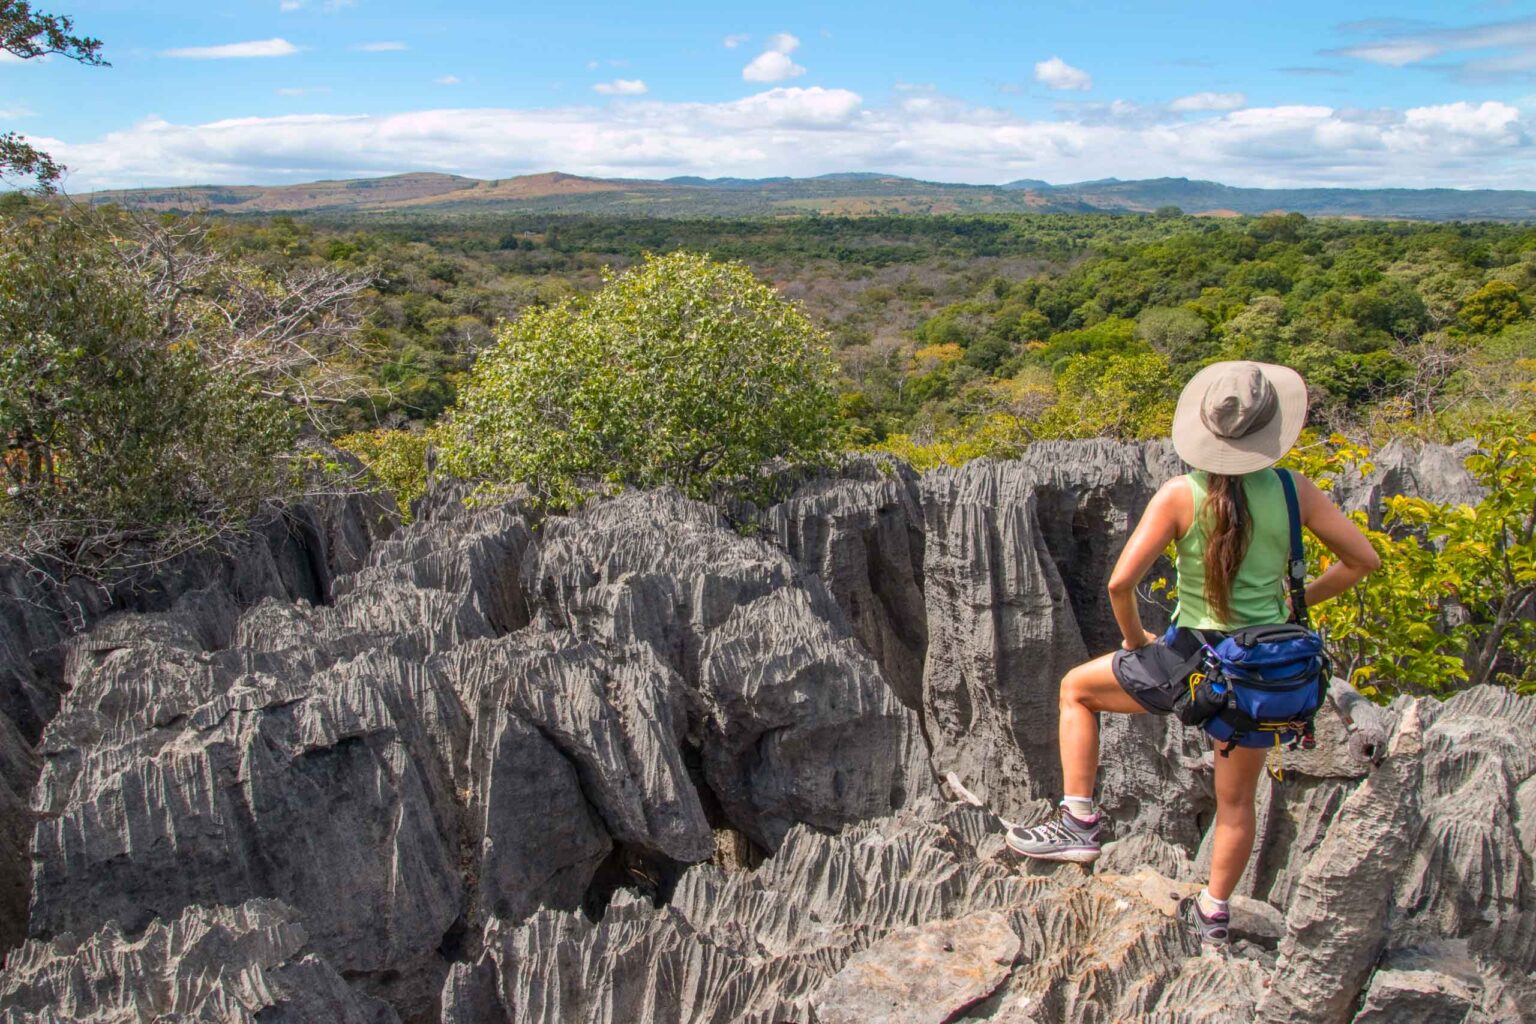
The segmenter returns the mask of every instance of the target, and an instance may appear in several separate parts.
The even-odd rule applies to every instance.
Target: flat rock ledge
[[[860,1024],[877,1019],[893,1024],[941,1024],[992,993],[1008,975],[1022,943],[1001,912],[983,911],[965,917],[906,928],[888,936],[855,956],[813,997],[812,1005],[821,1024]]]

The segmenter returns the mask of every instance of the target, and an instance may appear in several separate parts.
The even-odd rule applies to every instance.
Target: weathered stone
[[[930,923],[894,932],[858,953],[810,999],[821,1024],[860,1024],[875,1020],[898,1024],[942,1024],[993,992],[1011,970],[1021,942],[1004,915],[996,911],[983,911],[957,919]]]
[[[1384,944],[1394,888],[1420,819],[1419,783],[1424,737],[1417,704],[1403,714],[1384,762],[1346,801],[1303,876],[1287,915],[1287,933],[1280,946],[1280,959],[1270,987],[1258,1008],[1257,1021],[1278,1023],[1303,1017],[1320,1022],[1345,1021]]]
[[[1468,986],[1452,976],[1432,971],[1385,970],[1376,972],[1359,1013],[1354,1018],[1354,1024],[1393,1024],[1404,1021],[1413,1021],[1417,1024],[1462,1024],[1475,1007],[1474,993]]]
[[[1233,1024],[1254,1019],[1253,1015],[1268,980],[1264,967],[1255,960],[1216,954],[1188,958],[1163,990],[1147,1019],[1152,1024]]]
[[[309,951],[365,1010],[381,995],[408,1021],[812,1022],[812,998],[855,958],[895,934],[977,914],[1002,914],[1019,947],[993,990],[951,1019],[1039,1022],[1158,1020],[1344,1019],[1375,990],[1386,1007],[1407,972],[1442,973],[1470,991],[1470,1024],[1513,1019],[1528,1005],[1536,937],[1530,858],[1536,839],[1536,701],[1487,687],[1446,701],[1402,701],[1384,717],[1397,732],[1393,754],[1375,771],[1348,759],[1325,711],[1318,753],[1290,758],[1285,785],[1261,784],[1259,850],[1233,904],[1238,941],[1230,958],[1200,956],[1172,910],[1203,881],[1213,809],[1208,742],[1167,718],[1104,716],[1099,800],[1114,818],[1114,840],[1096,870],[1014,860],[989,812],[934,803],[930,759],[1003,815],[1032,822],[1056,799],[1056,688],[1067,667],[1115,642],[1103,584],[1132,522],[1176,464],[1168,447],[1081,443],[1036,446],[1025,459],[915,475],[882,460],[857,459],[833,475],[806,473],[789,499],[749,519],[761,532],[741,537],[711,508],[668,492],[623,494],[532,526],[516,505],[467,508],[442,486],[393,537],[334,540],[316,520],[283,526],[289,539],[243,582],[193,573],[137,612],[103,603],[82,636],[0,625],[0,662],[41,637],[40,678],[64,696],[35,753],[0,723],[0,845],[30,832],[35,937],[62,943],[58,971],[75,971],[73,938],[116,921],[133,935],[257,897],[282,897]],[[301,564],[324,544],[327,570]]]
[[[67,1021],[133,1024],[176,1021],[233,1024],[288,1022],[295,1024],[399,1024],[389,1005],[355,992],[328,962],[306,951],[305,932],[293,910],[276,901],[254,900],[232,907],[190,907],[172,920],[152,922],[143,934],[129,940],[114,922],[80,942],[66,935],[49,942],[31,941],[12,953],[0,978],[0,1021],[4,1024],[62,1024]]]
[[[923,672],[927,643],[927,614],[923,594],[924,531],[917,475],[905,464],[892,459],[862,456],[850,459],[836,476],[812,480],[797,488],[789,499],[768,509],[762,518],[764,535],[807,571],[817,574],[852,625],[854,634],[879,664],[884,678],[904,703],[915,709],[921,707]]]

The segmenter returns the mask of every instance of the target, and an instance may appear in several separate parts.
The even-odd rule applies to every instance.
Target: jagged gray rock
[[[1303,1016],[1319,1022],[1347,1021],[1352,1007],[1386,941],[1393,887],[1420,821],[1419,792],[1423,734],[1417,703],[1403,715],[1383,766],[1351,794],[1304,873],[1287,917],[1287,929],[1271,986],[1259,1004],[1256,1021],[1277,1024]]]
[[[398,1017],[388,1005],[357,993],[325,960],[305,951],[305,932],[294,910],[276,901],[254,900],[233,907],[191,908],[170,921],[156,920],[139,936],[129,939],[114,922],[81,941],[64,935],[50,942],[31,941],[12,953],[0,978],[0,1023],[19,1024],[202,1022],[209,1024],[266,1024],[398,1024]]]
[[[325,573],[278,555],[250,579],[290,581],[266,590],[198,577],[133,613],[103,611],[72,640],[8,608],[0,616],[0,661],[41,637],[59,664],[41,675],[63,700],[34,752],[24,732],[0,721],[0,855],[27,834],[36,880],[30,929],[49,948],[54,999],[73,1006],[97,953],[68,939],[117,924],[129,936],[226,913],[253,897],[281,897],[306,936],[304,951],[332,975],[289,972],[288,1003],[329,999],[340,975],[365,1011],[383,997],[408,1021],[814,1021],[817,996],[855,956],[900,931],[978,914],[1000,914],[1019,944],[998,986],[954,1019],[1008,1021],[1212,1021],[1284,1016],[1326,989],[1321,1014],[1438,1012],[1450,992],[1479,1023],[1528,1012],[1536,943],[1530,858],[1536,843],[1536,701],[1486,687],[1445,701],[1402,701],[1385,715],[1397,748],[1375,771],[1340,754],[1343,737],[1325,717],[1319,753],[1291,757],[1287,782],[1260,791],[1261,848],[1241,887],[1251,919],[1233,957],[1200,956],[1171,912],[1205,871],[1211,798],[1208,743],[1168,719],[1105,717],[1100,795],[1118,839],[1096,871],[1012,861],[990,813],[933,802],[933,759],[1006,817],[1034,819],[1056,794],[1055,699],[1060,673],[1116,638],[1102,587],[1132,521],[1176,464],[1167,445],[1037,445],[1025,459],[916,475],[886,460],[859,458],[831,474],[807,474],[783,503],[751,514],[743,537],[714,509],[667,492],[625,493],[540,522],[513,504],[468,508],[442,487],[407,530],[335,542]]]
[[[241,614],[233,601],[178,604],[162,614],[117,617],[72,644],[67,664],[68,698],[43,738],[44,767],[34,798],[32,933],[82,932],[114,918],[133,931],[188,907],[276,896],[301,911],[312,948],[366,991],[388,997],[410,1019],[431,1014],[453,949],[487,919],[515,923],[542,907],[600,906],[614,886],[644,880],[660,891],[682,866],[712,857],[716,827],[730,827],[772,850],[797,822],[831,828],[896,810],[929,782],[915,718],[893,695],[816,578],[803,576],[778,549],[729,531],[712,510],[669,494],[634,494],[601,502],[534,535],[515,507],[449,508],[376,546],[364,566],[329,583],[332,604],[318,607],[270,599]]]
[[[1135,446],[1088,442],[1033,445],[1019,461],[976,461],[956,471],[941,467],[921,480],[925,542],[924,581],[930,625],[923,686],[925,721],[937,771],[956,773],[1004,816],[1015,816],[1030,800],[1059,795],[1059,767],[1054,744],[1059,679],[1070,667],[1119,643],[1103,591],[1131,525],[1162,482],[1177,472],[1177,462],[1167,445]]]
[[[928,622],[924,598],[924,541],[923,514],[917,474],[896,459],[858,455],[848,460],[837,476],[813,479],[797,489],[788,499],[768,509],[762,517],[763,533],[805,570],[817,574],[852,625],[855,636],[876,659],[888,684],[910,708],[920,708]]]
[[[1373,527],[1381,528],[1385,498],[1401,495],[1421,498],[1435,503],[1476,504],[1485,496],[1485,491],[1466,468],[1463,459],[1476,448],[1472,441],[1450,446],[1434,444],[1415,444],[1396,439],[1371,456],[1373,471],[1363,476],[1345,474],[1336,482],[1334,497],[1347,511],[1365,511]]]
[[[904,815],[850,827],[832,837],[797,826],[758,872],[728,874],[706,864],[686,871],[666,907],[619,896],[597,924],[573,913],[541,912],[515,929],[489,924],[480,960],[455,966],[445,988],[441,1024],[504,1019],[522,1022],[699,1021],[835,1021],[870,1009],[882,993],[858,992],[853,975],[912,952],[935,933],[934,921],[951,921],[945,930],[980,938],[975,969],[985,977],[963,986],[913,976],[915,1012],[933,1011],[933,1020],[1108,1020],[1150,1010],[1165,981],[1179,974],[1190,948],[1166,898],[1167,881],[1148,874],[1122,879],[1097,880],[1070,866],[1030,877],[1008,860],[991,855],[997,820],[971,807],[923,805]],[[1218,992],[1205,1005],[1223,1005]]]
[[[861,1024],[875,1019],[893,1024],[942,1024],[992,993],[1010,971],[1021,944],[1002,912],[982,911],[957,919],[927,923],[893,932],[854,956],[812,998],[812,1005],[821,1024]]]
[[[75,576],[61,585],[11,560],[0,560],[0,719],[0,807],[0,951],[13,947],[25,936],[31,879],[24,838],[18,842],[11,833],[30,828],[30,814],[24,809],[36,780],[41,759],[19,747],[37,743],[43,729],[58,711],[65,682],[65,659],[75,636],[112,618],[130,613],[169,613],[210,646],[225,646],[239,609],[265,599],[328,601],[335,576],[357,569],[375,543],[392,531],[396,522],[394,503],[385,495],[353,494],[319,498],[275,511],[258,521],[252,534],[227,546],[194,551],[105,586]]]

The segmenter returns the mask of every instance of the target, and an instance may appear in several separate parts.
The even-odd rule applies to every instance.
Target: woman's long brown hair
[[[1207,478],[1206,496],[1203,503],[1202,514],[1205,529],[1204,562],[1204,592],[1207,603],[1224,622],[1232,619],[1231,598],[1232,586],[1247,550],[1251,532],[1251,522],[1242,485],[1242,477],[1210,473]]]

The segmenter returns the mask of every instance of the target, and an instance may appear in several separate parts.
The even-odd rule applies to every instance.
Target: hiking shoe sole
[[[1085,864],[1095,862],[1101,855],[1102,850],[1098,847],[1074,847],[1043,849],[1030,849],[1015,837],[1013,830],[1009,831],[1005,841],[1009,850],[1018,855],[1034,859]]]

